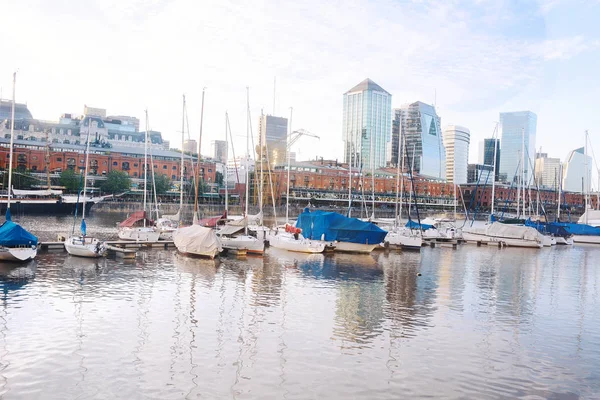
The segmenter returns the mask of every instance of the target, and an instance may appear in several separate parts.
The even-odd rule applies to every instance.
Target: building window
[[[172,168],[172,170],[177,170],[177,166],[173,165]]]
[[[138,167],[138,163],[134,163],[134,167]]]
[[[126,171],[130,169],[130,165],[129,162],[123,162],[122,165],[122,170]]]
[[[118,162],[114,161],[116,162],[113,162],[113,166],[118,166]]]
[[[56,158],[57,163],[58,162],[62,162],[62,158],[61,157],[57,157],[59,158]]]
[[[163,165],[163,169],[167,170],[165,169],[167,169],[167,165]]]
[[[137,177],[138,175],[137,171],[136,173],[135,171],[133,174],[134,177]]]
[[[156,165],[155,165],[152,167],[156,169],[159,167]]]
[[[35,161],[39,160],[38,159],[38,157],[34,155],[33,157],[32,155],[32,160]]]
[[[33,165],[35,166],[32,166],[31,170],[33,171],[37,171],[37,166]]]
[[[103,165],[107,166],[105,165],[107,165],[107,161],[105,159],[103,162]]]
[[[212,169],[209,168],[208,171],[210,174],[212,171]]]
[[[176,179],[176,175],[172,175],[172,178],[173,180]]]

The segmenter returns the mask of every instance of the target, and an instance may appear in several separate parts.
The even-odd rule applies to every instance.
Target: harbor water
[[[370,255],[304,255],[268,249],[264,257],[229,258],[213,261],[190,258],[165,250],[140,251],[136,260],[78,259],[61,252],[40,253],[34,262],[18,266],[1,265],[0,350],[0,396],[4,399],[181,399],[212,398],[261,399],[395,399],[402,398],[501,399],[505,398],[554,399],[600,398],[600,247],[563,246],[536,250],[467,245],[456,248],[424,248],[419,252],[375,252]],[[58,233],[68,233],[73,225],[70,218],[41,217],[21,222],[44,240],[55,240]],[[94,214],[87,220],[89,233],[114,238],[116,217]]]

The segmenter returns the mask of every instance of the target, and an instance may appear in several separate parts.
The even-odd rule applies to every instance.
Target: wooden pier
[[[124,259],[131,259],[136,257],[136,251],[140,249],[162,249],[167,250],[175,247],[173,241],[162,240],[151,242],[142,242],[118,240],[105,241],[108,249],[108,253]],[[56,241],[52,242],[40,242],[37,248],[41,251],[66,251],[64,245],[64,241]]]

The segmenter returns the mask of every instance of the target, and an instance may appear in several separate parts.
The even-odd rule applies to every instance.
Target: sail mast
[[[85,222],[86,202],[87,182],[89,163],[89,157],[90,137],[92,126],[92,118],[90,115],[88,122],[88,133],[86,143],[85,157],[84,178],[83,198],[82,221],[82,233],[85,237],[86,232],[85,231]]]
[[[227,160],[229,143],[228,138],[228,114],[226,111],[225,116],[225,129],[226,149],[225,156],[226,154],[225,167],[224,175],[225,195],[225,211],[227,214],[228,208],[228,175]]]
[[[290,184],[290,180],[291,154],[290,156],[291,149],[290,145],[291,143],[292,129],[292,125],[293,107],[290,107],[290,113],[289,134],[287,140],[287,169],[286,200],[286,225],[289,221],[289,200],[290,190],[289,186]]]
[[[184,168],[184,151],[185,129],[185,124],[186,102],[185,93],[183,96],[182,125],[182,146],[181,150],[180,171],[180,206],[179,210],[180,214],[179,221],[181,221],[181,216],[183,205],[183,200],[184,184],[183,180]]]
[[[202,94],[201,111],[200,130],[198,144],[198,152],[197,169],[195,179],[195,190],[194,213],[194,223],[196,223],[198,218],[198,207],[199,185],[200,172],[201,150],[201,145],[203,125],[204,102],[205,92],[205,88],[203,88]]]
[[[250,119],[249,112],[249,87],[246,87],[247,101],[247,106],[246,131],[247,129],[246,136],[246,147],[245,183],[246,181],[245,188],[245,215],[246,219],[245,228],[245,235],[248,235],[248,218],[249,196],[249,160],[250,156],[249,141],[249,117]]]
[[[494,132],[492,136],[492,141],[494,148],[493,156],[492,181],[491,205],[491,211],[490,216],[494,215],[495,196],[495,192],[496,170],[497,166],[496,164],[497,150],[498,144],[497,146],[498,124],[497,122]]]
[[[145,130],[144,153],[144,186],[143,201],[143,205],[144,217],[146,212],[147,198],[147,171],[147,153],[148,131],[148,111],[146,108],[145,113]],[[146,227],[146,218],[144,218],[144,227]]]
[[[525,186],[525,175],[526,177],[525,168],[525,137],[524,128],[522,128],[522,137],[521,166],[522,178],[521,176],[522,196],[522,218],[525,218],[525,206],[526,202],[525,193],[526,195]]]
[[[372,213],[370,218],[372,221],[375,217],[375,157],[375,151],[374,147],[375,143],[374,138],[374,127],[372,126],[371,132],[370,137],[371,135],[371,152],[370,156],[371,160],[371,181],[372,189]]]
[[[9,160],[9,166],[8,189],[7,207],[6,216],[6,220],[11,220],[10,209],[11,202],[12,180],[13,158],[14,129],[15,117],[15,103],[16,81],[16,71],[13,74],[13,86],[12,97],[11,120],[10,137]]]
[[[584,157],[584,163],[585,167],[583,179],[584,183],[583,187],[585,203],[584,213],[585,217],[585,224],[589,223],[588,222],[588,201],[589,203],[588,196],[589,192],[588,187],[588,157],[587,153],[588,137],[588,132],[586,129],[585,134]]]

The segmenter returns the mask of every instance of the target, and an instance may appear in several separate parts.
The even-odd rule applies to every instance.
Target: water
[[[141,251],[135,261],[77,259],[62,253],[44,253],[28,265],[0,269],[2,293],[0,304],[0,396],[5,399],[139,399],[226,398],[251,399],[387,399],[431,397],[493,399],[507,398],[548,399],[600,398],[600,332],[598,247],[560,247],[535,250],[487,248],[468,245],[454,250],[447,248],[425,248],[419,253],[377,253],[367,256],[338,254],[331,256],[294,254],[270,249],[264,258],[205,260],[188,258],[171,251]],[[66,225],[44,230],[48,235],[70,225],[69,220],[52,221]],[[114,226],[110,216],[101,230]],[[38,226],[46,227],[51,221],[37,220]]]

